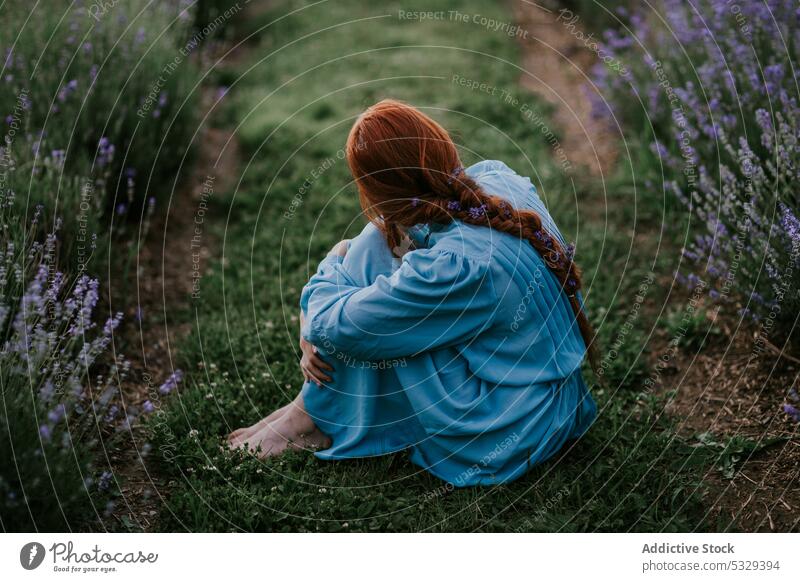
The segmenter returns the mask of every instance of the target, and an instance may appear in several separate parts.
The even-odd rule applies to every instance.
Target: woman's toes
[[[241,435],[245,433],[248,429],[243,427],[235,430],[228,435],[226,440],[230,445],[235,440]]]
[[[231,448],[238,448],[247,440],[265,427],[270,423],[280,419],[288,409],[288,405],[274,411],[269,415],[256,423],[248,427],[242,427],[230,433],[227,438],[227,442]]]

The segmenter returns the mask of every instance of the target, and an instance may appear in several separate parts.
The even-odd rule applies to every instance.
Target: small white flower
[[[195,438],[199,435],[199,431],[195,429],[191,429],[188,434],[189,437],[191,438]]]

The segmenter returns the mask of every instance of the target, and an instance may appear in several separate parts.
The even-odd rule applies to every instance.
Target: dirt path
[[[141,409],[146,400],[152,400],[156,414],[160,408],[158,388],[178,366],[176,348],[192,329],[189,317],[195,272],[204,273],[218,243],[196,219],[200,216],[206,224],[210,217],[203,214],[207,201],[232,190],[238,182],[241,162],[238,138],[231,130],[215,127],[215,120],[222,110],[222,103],[216,103],[222,87],[207,86],[202,88],[199,121],[203,125],[195,141],[198,151],[191,170],[192,175],[169,199],[165,196],[154,216],[135,259],[136,269],[127,279],[111,282],[112,304],[126,305],[124,324],[117,334],[125,338],[130,352],[125,354],[131,363],[131,375],[123,387],[126,405]],[[110,461],[121,492],[113,510],[103,518],[102,528],[108,530],[150,531],[157,521],[173,483],[161,476],[146,449],[147,430],[137,421],[126,436],[128,441]],[[215,62],[215,68],[234,68],[248,57],[253,42],[236,40],[215,46],[215,55],[206,62]],[[249,3],[240,16],[240,21],[256,18],[270,8],[271,2],[265,1]]]
[[[563,18],[559,22],[559,12],[549,4],[537,3],[530,0],[514,0],[514,12],[516,20],[527,33],[520,41],[522,48],[522,65],[526,72],[521,79],[522,86],[538,95],[554,107],[553,119],[560,132],[562,145],[571,163],[587,169],[592,176],[609,176],[617,156],[617,136],[611,134],[604,123],[592,118],[590,101],[586,92],[589,71],[596,62],[596,55],[587,49],[572,29],[580,31],[581,27],[574,25],[566,26]],[[599,31],[595,31],[595,37],[599,36]]]
[[[126,355],[131,363],[131,376],[123,387],[126,405],[141,409],[149,399],[158,410],[160,406],[158,388],[177,366],[175,349],[180,340],[189,333],[191,326],[184,315],[189,312],[193,281],[192,272],[195,268],[203,274],[216,242],[205,232],[197,233],[195,220],[209,196],[217,196],[234,187],[238,178],[239,156],[237,141],[229,130],[212,127],[214,112],[210,113],[197,140],[199,152],[189,180],[169,199],[165,197],[152,219],[149,231],[135,259],[135,272],[129,274],[128,281],[114,281],[112,291],[127,307],[124,326],[118,333],[125,338],[129,351]],[[170,486],[147,461],[145,429],[137,422],[126,439],[131,440],[111,462],[113,472],[121,486],[121,495],[114,510],[104,524],[106,529],[144,531],[152,528]],[[203,111],[209,111],[216,99],[217,87],[203,89],[202,102]]]

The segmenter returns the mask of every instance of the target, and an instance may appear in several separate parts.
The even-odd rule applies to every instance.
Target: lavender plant
[[[192,36],[192,3],[187,1],[151,2],[136,0],[92,4],[59,0],[42,5],[7,3],[0,8],[0,15],[6,25],[0,31],[0,111],[7,127],[16,127],[16,157],[30,182],[49,171],[60,176],[86,176],[94,179],[93,188],[106,209],[113,212],[122,202],[129,209],[131,205],[127,198],[132,190],[141,195],[152,184],[168,184],[176,178],[196,127],[196,88],[201,75],[195,62],[203,44]],[[53,211],[64,217],[74,213],[80,200],[58,196]]]
[[[5,530],[66,530],[109,510],[117,482],[106,457],[139,414],[153,413],[154,405],[145,401],[141,411],[125,400],[120,388],[129,372],[129,363],[111,349],[122,314],[111,315],[99,326],[100,282],[89,275],[98,250],[127,254],[124,270],[137,250],[135,237],[127,237],[125,218],[135,210],[142,223],[136,234],[146,236],[158,194],[149,184],[167,184],[176,178],[195,128],[195,90],[200,76],[196,61],[202,45],[190,0],[156,2],[130,0],[108,3],[57,0],[43,4],[5,3],[0,8],[0,136],[0,344],[0,434],[0,526]],[[161,387],[164,395],[180,383],[179,371]],[[115,221],[113,240],[101,223],[109,217]]]
[[[20,245],[5,239],[0,257],[0,385],[3,410],[0,419],[0,519],[5,530],[62,530],[89,519],[103,509],[87,510],[110,489],[107,480],[99,490],[94,482],[97,472],[103,473],[92,453],[101,439],[106,443],[117,432],[125,429],[138,412],[135,408],[120,409],[119,386],[128,373],[128,363],[121,357],[114,357],[109,352],[114,331],[120,323],[121,314],[110,316],[100,328],[95,320],[99,295],[99,282],[84,274],[72,279],[55,268],[58,242],[57,232],[49,232],[40,243],[35,236],[39,225],[35,221],[29,232],[29,243]]]
[[[604,99],[595,98],[595,113],[622,121],[629,139],[648,141],[649,153],[638,160],[637,172],[644,172],[651,185],[665,175],[665,187],[690,213],[693,239],[683,249],[691,272],[677,275],[692,288],[700,278],[709,282],[709,299],[736,310],[742,315],[758,323],[764,338],[777,343],[798,338],[797,316],[800,305],[800,198],[796,192],[800,158],[800,109],[795,62],[800,51],[800,11],[793,0],[735,3],[724,0],[701,0],[691,3],[663,0],[650,12],[621,13],[630,27],[605,31],[605,51],[626,64],[625,76],[599,66],[593,74]],[[640,103],[631,107],[632,98]]]

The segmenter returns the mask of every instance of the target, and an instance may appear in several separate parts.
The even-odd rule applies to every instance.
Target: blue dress
[[[416,248],[397,260],[376,227],[370,224],[353,240],[345,257],[328,255],[303,290],[301,300],[306,322],[301,333],[334,368],[333,381],[322,388],[307,382],[303,388],[304,405],[318,427],[332,439],[332,447],[315,454],[322,459],[366,457],[408,449],[412,462],[457,487],[503,483],[517,478],[587,430],[596,416],[596,407],[579,369],[586,350],[570,305],[559,284],[530,243],[505,233],[456,221],[448,225],[419,225],[409,230]],[[550,233],[562,238],[529,179],[519,176],[500,161],[483,161],[465,170],[489,193],[501,196],[516,207],[537,210]]]

